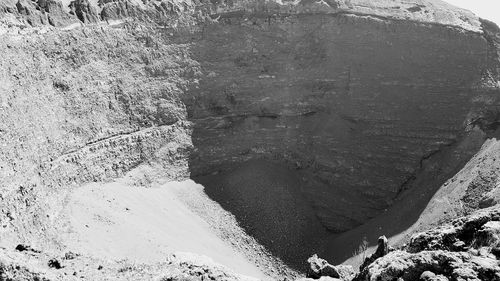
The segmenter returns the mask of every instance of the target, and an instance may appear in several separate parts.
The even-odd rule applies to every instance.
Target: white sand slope
[[[118,182],[89,184],[79,188],[73,193],[67,206],[67,211],[70,226],[67,233],[63,234],[65,244],[70,250],[81,253],[109,259],[126,259],[139,262],[152,262],[163,261],[171,254],[176,253],[181,256],[193,258],[194,254],[210,257],[214,261],[231,269],[237,273],[258,278],[265,278],[264,274],[229,244],[219,238],[205,221],[189,209],[177,195],[190,190],[197,192],[202,191],[203,187],[191,181],[173,182],[148,188],[132,186]]]

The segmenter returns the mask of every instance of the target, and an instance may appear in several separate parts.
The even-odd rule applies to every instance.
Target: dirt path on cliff
[[[191,181],[172,182],[147,188],[128,185],[122,182],[100,183],[88,184],[79,188],[72,194],[67,207],[68,221],[67,229],[62,236],[65,244],[71,251],[107,259],[118,260],[124,259],[135,262],[155,262],[164,261],[166,257],[172,254],[190,259],[197,259],[224,265],[238,273],[258,278],[266,278],[266,274],[241,252],[250,245],[235,247],[230,241],[222,239],[210,224],[197,213],[192,210],[194,205],[204,210],[208,207],[215,208],[217,207],[202,197],[203,187]],[[223,215],[219,223],[231,224]]]

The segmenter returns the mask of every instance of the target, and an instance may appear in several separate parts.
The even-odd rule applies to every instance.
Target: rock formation
[[[389,253],[389,247],[387,238],[385,236],[381,236],[380,238],[379,236],[377,247],[375,252],[371,256],[366,258],[363,262],[363,263],[360,267],[360,271],[362,271],[376,260],[383,257]]]
[[[16,2],[8,0],[4,7],[4,11],[10,14],[18,14],[29,24],[34,26],[39,25],[44,25],[49,24],[53,26],[63,26],[75,21],[71,16],[66,13],[61,2],[56,0],[40,0],[36,1],[24,0],[19,0]],[[10,3],[14,4],[16,5],[8,5]]]
[[[89,1],[87,0],[75,0],[71,2],[69,6],[70,10],[70,14],[76,15],[81,22],[85,23],[94,23],[99,21],[99,19],[97,11],[95,7],[91,5]]]
[[[497,171],[481,166],[488,174],[461,171],[475,174],[471,181],[448,181],[468,163],[475,167],[482,152],[491,156],[496,152],[493,139],[483,145],[485,139],[498,136],[500,84],[500,30],[495,24],[438,0],[385,1],[349,0],[299,1],[223,0],[219,1],[157,0],[102,0],[95,6],[93,1],[9,0],[0,2],[0,108],[0,140],[3,148],[0,154],[0,240],[12,246],[5,253],[26,242],[40,253],[25,251],[0,259],[2,278],[32,278],[61,279],[76,264],[61,262],[61,268],[44,272],[52,256],[47,253],[59,248],[58,230],[62,223],[64,204],[74,188],[86,183],[109,181],[139,170],[148,172],[141,177],[165,181],[192,178],[204,184],[209,195],[237,217],[244,229],[274,254],[293,267],[302,269],[303,261],[315,251],[332,262],[341,262],[350,257],[364,237],[371,246],[383,234],[391,236],[407,230],[420,230],[458,213],[465,214],[498,203]],[[436,280],[461,276],[460,267],[466,268],[473,278],[497,278],[493,256],[499,250],[493,246],[484,257],[480,252],[496,241],[497,219],[490,218],[491,223],[474,228],[475,241],[459,236],[439,240],[441,233],[414,237],[408,252],[396,251],[387,254],[385,246],[363,268],[358,280],[379,276]],[[142,269],[125,269],[115,278],[149,276],[161,270],[152,265]],[[87,270],[92,278],[116,269],[118,265],[109,264]],[[212,278],[204,269],[194,268],[193,278]],[[433,209],[446,197],[451,206]],[[92,257],[83,256],[74,260],[100,262]],[[35,261],[41,273],[27,266]],[[448,265],[444,267],[428,266],[427,262]]]
[[[254,201],[267,202],[269,194],[236,203],[233,193],[247,194],[257,185],[280,188],[273,178],[268,181],[253,182],[247,166],[256,167],[254,160],[258,159],[262,165],[280,165],[292,171],[285,177],[300,174],[300,192],[314,209],[314,214],[328,231],[340,233],[364,224],[390,206],[404,191],[428,186],[431,195],[478,150],[490,131],[477,121],[492,119],[481,117],[494,112],[498,106],[498,83],[482,83],[491,77],[498,82],[498,71],[489,63],[497,61],[495,49],[482,32],[476,32],[483,24],[471,16],[465,22],[472,24],[465,31],[462,19],[450,24],[438,18],[425,24],[428,19],[419,17],[426,12],[417,11],[410,21],[401,21],[399,11],[419,10],[400,6],[389,20],[385,5],[368,11],[372,16],[361,16],[361,4],[345,8],[341,5],[303,12],[301,5],[281,14],[273,12],[285,7],[265,7],[261,13],[219,13],[218,24],[211,24],[202,29],[193,48],[193,55],[203,70],[199,85],[185,96],[189,119],[194,122],[193,141],[195,149],[190,158],[191,176],[206,186],[208,194],[247,223],[246,229],[285,259],[292,251],[297,264],[311,254],[277,242],[286,233],[301,233],[305,242],[312,228],[320,237],[324,233],[311,222],[300,229],[291,226],[284,230],[269,230],[260,218],[276,209],[274,203],[252,208]],[[335,243],[327,257],[339,262],[349,257],[363,236],[349,234],[345,241]],[[276,204],[281,208],[269,224],[280,224],[290,206]],[[383,233],[368,231],[371,244]],[[260,209],[260,215],[245,210],[244,206],[251,210]],[[422,205],[414,209],[424,208],[428,200],[422,200]],[[309,217],[307,211],[298,217]],[[237,173],[242,180],[233,179]],[[352,245],[339,251],[346,244]]]
[[[500,213],[498,207],[484,210],[467,217],[462,217],[446,225],[413,236],[407,248],[392,252],[378,259],[363,269],[353,280],[443,280],[500,280],[500,269],[498,258],[495,254],[499,244],[500,223],[499,225]]]
[[[344,266],[340,265],[338,266],[334,266],[330,264],[325,260],[320,258],[316,255],[314,255],[307,260],[309,264],[309,268],[306,274],[306,278],[316,279],[320,279],[323,277],[329,277],[344,280],[351,280],[354,276],[354,269],[350,266]]]

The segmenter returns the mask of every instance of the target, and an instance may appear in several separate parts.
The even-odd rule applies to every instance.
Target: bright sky
[[[496,23],[500,26],[500,0],[443,0],[456,6],[467,9],[473,12],[480,17],[487,19]]]

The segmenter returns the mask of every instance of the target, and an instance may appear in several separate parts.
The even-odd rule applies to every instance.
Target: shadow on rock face
[[[188,164],[194,180],[204,185],[209,196],[235,215],[245,230],[275,254],[297,268],[301,268],[308,257],[316,252],[334,264],[342,262],[351,257],[365,239],[370,246],[375,245],[380,234],[391,236],[403,232],[415,222],[441,184],[456,173],[479,149],[484,141],[484,135],[472,136],[467,142],[463,125],[478,108],[491,106],[483,104],[487,100],[497,103],[497,92],[477,90],[489,51],[484,36],[439,25],[423,25],[405,21],[376,21],[349,15],[305,15],[262,18],[252,15],[226,14],[215,24],[207,24],[195,35],[190,49],[192,58],[201,65],[199,84],[187,91],[183,98],[190,119],[194,124],[192,137],[195,150]],[[490,124],[497,114],[485,120]]]
[[[284,165],[270,160],[257,159],[235,166],[232,170],[213,175],[203,176],[195,179],[205,187],[205,191],[209,196],[235,215],[244,229],[272,252],[289,264],[298,269],[304,269],[306,259],[316,252],[318,245],[328,234],[325,228],[321,225],[312,208],[301,189],[305,187],[300,172],[290,169]]]

